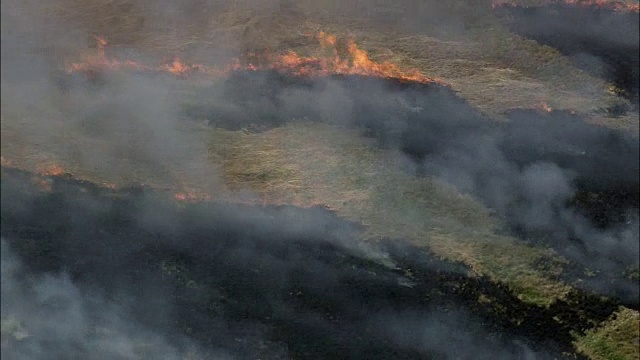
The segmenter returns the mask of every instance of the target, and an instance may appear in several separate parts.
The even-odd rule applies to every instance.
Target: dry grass
[[[640,358],[640,315],[638,311],[622,307],[619,311],[613,314],[610,319],[604,322],[595,328],[588,331],[574,343],[579,352],[594,360],[631,360]]]
[[[366,228],[362,235],[365,242],[381,238],[406,239],[416,245],[428,247],[442,258],[467,263],[475,275],[485,275],[497,281],[504,281],[524,301],[546,306],[567,293],[568,287],[554,278],[560,273],[563,260],[549,250],[525,245],[512,238],[496,235],[495,231],[501,224],[484,208],[471,198],[433,179],[418,179],[402,171],[393,153],[380,150],[368,143],[355,131],[315,123],[303,123],[283,127],[259,134],[216,130],[211,145],[211,158],[222,163],[224,182],[233,189],[251,189],[268,203],[286,203],[304,207],[319,205],[327,206],[344,218],[364,224]],[[539,269],[537,264],[543,261],[553,264],[547,270]]]
[[[422,5],[398,5],[385,0],[366,5],[360,1],[332,2],[299,1],[294,5],[281,6],[278,2],[264,1],[258,8],[255,1],[205,2],[192,1],[195,11],[187,18],[181,13],[146,16],[155,8],[132,0],[92,1],[79,6],[77,0],[59,0],[55,13],[91,32],[104,35],[113,47],[130,46],[172,55],[189,54],[189,61],[207,62],[207,51],[227,52],[230,56],[265,49],[273,51],[293,50],[305,53],[318,53],[319,46],[309,35],[321,30],[352,38],[375,59],[392,61],[407,69],[415,68],[432,77],[441,78],[475,106],[490,115],[499,116],[509,109],[537,107],[543,102],[554,108],[575,110],[587,114],[622,101],[611,92],[607,83],[574,67],[568,59],[555,50],[511,33],[492,17],[489,1],[454,1],[443,4],[432,1]],[[411,11],[436,11],[444,17],[461,18],[469,28],[463,31],[443,32],[435,25],[424,24],[418,33],[401,29],[403,16],[412,15]],[[632,117],[621,122],[623,127],[636,128],[639,122]],[[388,24],[380,20],[382,15],[396,20]],[[610,120],[602,123],[617,125],[618,121]]]

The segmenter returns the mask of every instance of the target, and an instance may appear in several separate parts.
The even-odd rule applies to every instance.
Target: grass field
[[[560,280],[566,260],[549,249],[525,244],[500,233],[504,225],[475,199],[431,178],[416,178],[406,172],[398,154],[378,148],[355,130],[305,121],[260,133],[195,127],[183,130],[200,150],[182,163],[148,164],[126,156],[114,159],[110,168],[92,168],[91,160],[81,154],[101,148],[101,143],[74,128],[56,132],[57,137],[38,138],[29,134],[41,125],[41,112],[33,108],[33,115],[2,110],[2,162],[37,172],[57,164],[77,177],[115,186],[142,183],[171,191],[210,195],[215,200],[327,207],[347,219],[364,225],[362,240],[370,243],[382,238],[404,240],[428,248],[443,259],[465,263],[476,274],[505,284],[524,302],[545,306],[565,297],[572,286]],[[556,50],[510,33],[490,13],[490,1],[453,1],[438,8],[439,14],[446,14],[465,25],[445,32],[435,23],[404,24],[401,17],[413,11],[428,9],[394,6],[385,1],[361,14],[360,1],[342,3],[301,1],[294,6],[263,2],[262,9],[244,1],[197,3],[199,17],[185,19],[171,12],[164,17],[147,18],[148,6],[127,0],[93,1],[60,0],[51,5],[51,16],[106,38],[113,49],[129,47],[169,56],[180,55],[195,63],[213,61],[206,56],[213,52],[233,56],[266,49],[273,51],[293,50],[304,55],[319,55],[323,51],[309,34],[324,31],[345,39],[352,39],[375,60],[392,62],[405,69],[417,69],[428,76],[443,80],[477,109],[497,119],[513,108],[535,108],[545,104],[555,109],[566,109],[582,113],[594,122],[638,132],[637,113],[618,118],[604,117],[597,110],[626,101],[615,96],[606,82],[576,68]],[[577,335],[576,350],[593,359],[632,359],[638,357],[638,311],[623,308],[608,322],[598,325],[583,336]],[[92,44],[72,44],[61,59],[68,61]],[[64,127],[63,114],[51,114],[48,125],[59,130]],[[2,86],[3,98],[13,90]]]
[[[640,355],[640,329],[638,326],[640,319],[638,311],[622,308],[608,320],[596,327],[588,331],[584,337],[579,338],[575,343],[578,351],[592,359],[602,360],[607,359],[637,359]]]

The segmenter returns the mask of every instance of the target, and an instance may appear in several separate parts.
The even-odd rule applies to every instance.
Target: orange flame
[[[97,35],[93,35],[94,38],[96,39],[98,48],[105,48],[108,44],[108,42],[104,38]]]
[[[108,42],[104,38],[94,34],[93,36],[96,41],[96,43],[98,51],[98,56],[103,57],[105,56],[105,50],[104,50],[108,44]]]
[[[58,165],[52,165],[50,166],[42,167],[39,172],[40,176],[59,176],[65,174],[66,172],[63,167],[62,167]]]
[[[67,69],[68,73],[77,72],[82,72],[90,74],[102,70],[126,70],[164,72],[176,75],[183,76],[193,72],[211,76],[220,76],[231,71],[244,69],[252,71],[263,70],[274,70],[286,72],[296,75],[321,76],[333,74],[354,75],[362,75],[389,78],[394,78],[423,83],[438,82],[444,84],[443,82],[426,76],[417,70],[407,71],[390,62],[379,63],[370,59],[368,53],[357,46],[355,42],[350,39],[347,43],[347,54],[343,57],[339,55],[336,36],[320,32],[316,37],[323,49],[331,51],[331,56],[318,58],[301,56],[292,51],[277,55],[263,55],[262,63],[266,61],[266,65],[242,64],[238,58],[225,67],[220,68],[196,64],[187,64],[176,58],[169,64],[158,66],[151,66],[128,60],[110,59],[104,55],[105,40],[97,36],[99,53],[88,57],[82,62],[70,64]]]
[[[640,4],[617,0],[541,0],[540,4],[563,4],[576,6],[595,7],[617,11],[636,12],[640,12]],[[493,0],[492,7],[494,8],[502,6],[526,6],[515,0]]]

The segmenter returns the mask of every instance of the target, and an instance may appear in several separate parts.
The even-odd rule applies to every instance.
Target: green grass
[[[619,311],[612,315],[612,317],[595,328],[587,331],[585,335],[578,338],[575,342],[576,350],[594,360],[631,360],[640,358],[640,317],[638,311],[622,307]]]

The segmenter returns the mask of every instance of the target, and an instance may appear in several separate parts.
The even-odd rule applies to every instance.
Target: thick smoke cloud
[[[638,140],[632,136],[586,124],[579,119],[561,115],[537,116],[533,114],[516,114],[502,132],[488,142],[481,140],[481,133],[465,139],[463,147],[447,146],[435,154],[427,155],[423,163],[427,171],[443,177],[460,188],[477,196],[507,219],[512,228],[524,231],[525,237],[548,244],[557,249],[565,256],[589,269],[604,272],[605,276],[620,276],[631,267],[637,267],[640,253],[638,229]],[[638,285],[629,280],[614,291],[629,301],[638,302]],[[601,197],[598,204],[601,208],[590,213],[579,207],[591,204],[569,205],[590,196]]]

